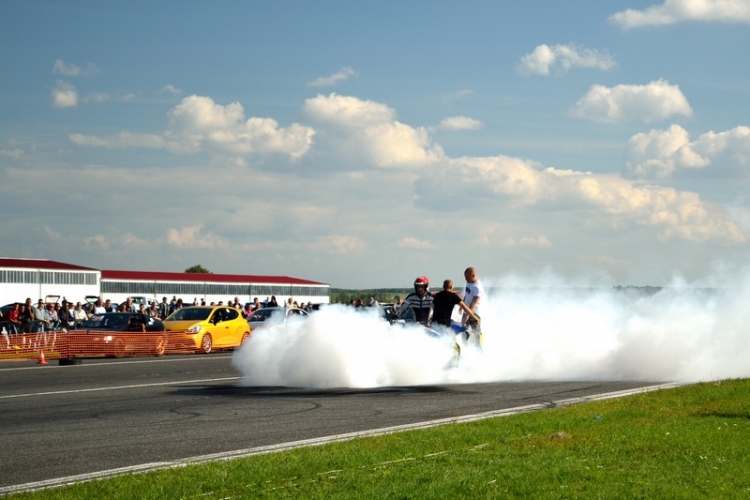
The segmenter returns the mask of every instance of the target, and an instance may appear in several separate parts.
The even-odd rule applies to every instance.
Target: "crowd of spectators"
[[[14,303],[10,309],[4,313],[0,312],[0,349],[54,347],[57,337],[57,332],[70,330],[78,328],[93,315],[111,312],[126,312],[141,313],[157,319],[164,320],[175,311],[187,306],[228,306],[240,310],[244,317],[248,317],[258,309],[266,307],[281,307],[274,296],[268,297],[262,302],[256,296],[253,301],[243,305],[238,296],[224,304],[223,301],[206,303],[204,300],[193,299],[192,303],[185,304],[182,298],[173,297],[171,301],[165,295],[160,302],[154,301],[149,304],[135,303],[133,297],[118,305],[107,299],[98,298],[94,303],[78,302],[74,303],[63,298],[60,303],[46,303],[40,298],[35,305],[30,297],[23,303]],[[313,309],[313,302],[301,303],[289,298],[282,306],[304,309],[310,313]],[[12,346],[8,335],[20,335],[22,346]]]

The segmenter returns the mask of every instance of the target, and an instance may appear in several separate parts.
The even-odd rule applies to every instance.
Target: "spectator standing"
[[[466,280],[466,286],[463,300],[470,310],[476,315],[480,316],[481,305],[481,301],[485,294],[484,288],[478,278],[476,270],[472,267],[468,267],[464,272],[464,276]],[[465,312],[462,319],[462,324],[465,325],[470,317]]]
[[[267,306],[268,307],[279,307],[277,300],[275,296],[271,296],[271,298]]]
[[[83,309],[82,305],[79,301],[75,307],[73,315],[76,327],[80,326],[84,322],[88,319],[88,315],[84,309]]]
[[[441,325],[447,328],[451,328],[451,316],[456,305],[460,306],[463,311],[474,321],[478,322],[479,318],[476,316],[453,290],[453,281],[448,279],[444,281],[442,290],[434,295],[433,306],[433,314],[432,323]]]
[[[155,301],[153,302],[152,302],[149,308],[146,312],[147,315],[154,318],[161,319],[158,307],[158,303]]]
[[[162,319],[166,319],[169,315],[171,311],[170,305],[167,300],[168,300],[166,296],[164,296],[161,303],[159,305],[159,317]]]
[[[20,307],[19,303],[15,303],[13,309],[9,310],[4,320],[12,324],[16,331],[8,333],[13,333],[17,334],[21,332]]]
[[[104,312],[108,312],[108,313],[112,312],[116,312],[117,308],[113,305],[110,299],[107,299],[104,304]]]
[[[103,314],[107,312],[113,312],[111,311],[107,311],[103,302],[101,298],[99,297],[95,303],[93,309],[93,314]],[[108,299],[107,303],[111,302]]]

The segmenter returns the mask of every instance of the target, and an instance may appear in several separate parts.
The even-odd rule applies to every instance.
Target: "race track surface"
[[[3,436],[0,452],[0,488],[9,486],[148,463],[175,460],[209,454],[459,416],[655,385],[647,382],[533,382],[327,390],[237,386],[240,375],[231,365],[231,353],[117,360],[86,360],[79,366],[36,365],[31,362],[0,364],[0,426]]]

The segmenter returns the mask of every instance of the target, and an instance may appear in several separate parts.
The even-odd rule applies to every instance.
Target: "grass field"
[[[103,498],[152,499],[327,498],[420,499],[447,498],[639,498],[648,499],[737,498],[750,499],[750,379],[698,384],[606,401],[402,433],[169,470],[130,475],[51,490],[16,495],[11,498],[99,499]]]

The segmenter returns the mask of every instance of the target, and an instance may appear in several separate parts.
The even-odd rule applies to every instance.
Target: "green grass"
[[[223,498],[371,498],[375,499],[492,498],[669,498],[750,498],[750,380],[734,380],[694,385],[617,399],[513,416],[369,438],[235,460],[127,476],[21,495],[12,498],[140,498],[218,499]]]

